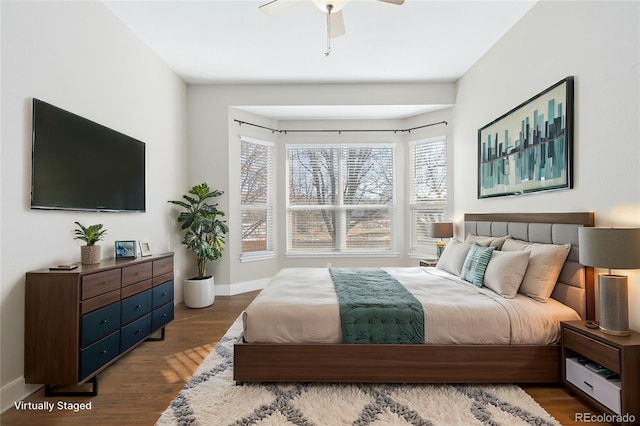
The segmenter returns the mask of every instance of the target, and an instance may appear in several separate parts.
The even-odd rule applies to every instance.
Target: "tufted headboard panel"
[[[594,212],[578,212],[576,213],[467,213],[464,217],[464,227],[465,237],[469,232],[476,235],[497,236],[509,235],[514,239],[547,244],[571,244],[571,249],[552,294],[553,298],[573,308],[584,319],[595,319],[594,275],[593,268],[584,266],[579,263],[579,251],[578,228],[586,226],[594,226]]]

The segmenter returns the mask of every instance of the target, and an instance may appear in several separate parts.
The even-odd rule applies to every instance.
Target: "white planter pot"
[[[185,305],[190,308],[202,308],[207,307],[213,304],[215,297],[214,280],[213,276],[203,279],[186,279],[184,282],[184,297]]]

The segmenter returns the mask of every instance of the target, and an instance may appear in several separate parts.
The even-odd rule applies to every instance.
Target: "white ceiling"
[[[179,75],[189,84],[367,83],[422,82],[455,82],[481,57],[534,5],[536,1],[487,1],[481,0],[457,1],[407,0],[400,6],[373,0],[352,0],[342,9],[347,35],[331,39],[331,55],[325,56],[327,48],[325,15],[309,0],[286,0],[290,6],[269,17],[257,8],[268,0],[225,1],[219,0],[197,1],[182,0],[178,1],[105,1],[106,5],[147,44]],[[325,111],[301,112],[299,107],[293,111],[280,107],[279,111],[272,110],[266,114],[276,118],[331,114]],[[342,111],[358,117],[369,114],[382,115],[375,107],[364,110]],[[406,106],[398,106],[397,110],[387,112],[387,118],[411,115]],[[416,110],[438,108],[426,106],[414,106]]]

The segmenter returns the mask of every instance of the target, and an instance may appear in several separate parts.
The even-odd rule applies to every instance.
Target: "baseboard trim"
[[[10,382],[0,388],[0,412],[4,412],[14,406],[15,402],[21,401],[42,387],[42,385],[35,384],[26,384],[23,376]]]
[[[257,290],[263,289],[270,280],[270,278],[265,278],[267,279],[262,279],[232,284],[215,285],[215,289],[216,295],[226,296],[230,296],[240,294]]]

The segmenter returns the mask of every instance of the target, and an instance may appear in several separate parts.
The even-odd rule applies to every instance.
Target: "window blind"
[[[242,229],[242,255],[255,254],[263,252],[273,251],[273,194],[272,173],[273,155],[273,143],[245,137],[241,137],[241,173],[240,182]]]
[[[395,249],[394,149],[392,145],[361,146],[361,145],[339,145],[287,146],[288,171],[287,240],[287,250],[292,253],[357,252],[388,252]]]
[[[446,221],[447,215],[447,150],[445,137],[431,138],[412,142],[409,147],[410,153],[410,218],[411,240],[410,254],[422,256],[436,256],[436,244],[437,240],[431,237],[430,223]]]

